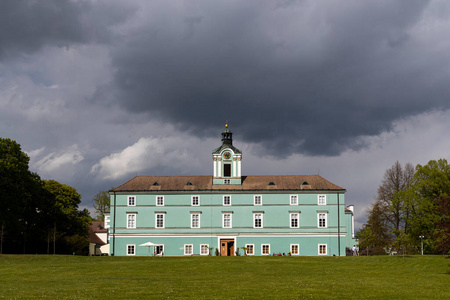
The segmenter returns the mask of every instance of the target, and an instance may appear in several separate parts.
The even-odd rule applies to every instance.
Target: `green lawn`
[[[34,298],[38,297],[51,298],[162,298],[177,297],[210,298],[343,298],[354,299],[358,298],[429,299],[450,299],[450,259],[446,259],[442,256],[410,256],[348,257],[106,257],[3,255],[0,259],[0,298]]]

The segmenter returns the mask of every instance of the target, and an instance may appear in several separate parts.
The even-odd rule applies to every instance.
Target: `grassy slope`
[[[155,297],[240,298],[244,297],[283,298],[396,298],[450,299],[450,260],[441,256],[381,257],[137,257],[90,257],[68,256],[29,256],[5,255],[0,257],[0,297],[12,298],[16,297],[25,298],[45,297],[54,298],[120,298]]]

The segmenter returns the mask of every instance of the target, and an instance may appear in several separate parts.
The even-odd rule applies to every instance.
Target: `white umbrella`
[[[151,242],[147,242],[138,246],[149,247],[149,256],[150,254],[150,247],[160,246],[162,244],[155,244]]]

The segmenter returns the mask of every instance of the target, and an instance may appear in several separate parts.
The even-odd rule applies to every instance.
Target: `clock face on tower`
[[[230,152],[225,152],[224,155],[225,160],[226,159],[230,159],[231,155]]]

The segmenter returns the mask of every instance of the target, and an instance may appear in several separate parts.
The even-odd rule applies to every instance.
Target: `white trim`
[[[232,213],[222,213],[222,228],[233,228],[232,225]],[[225,227],[225,215],[229,215],[230,226],[229,227]]]
[[[327,244],[318,244],[318,255],[326,255],[328,254],[328,249]],[[323,253],[321,254],[321,246],[324,246],[325,248],[325,253]]]
[[[200,221],[200,217],[201,219],[200,215],[202,214],[198,213],[191,213],[191,228],[201,228],[200,223],[201,225]],[[196,227],[193,226],[193,217],[194,215],[198,216],[198,226]]]
[[[267,256],[265,255],[270,255],[271,251],[270,253],[270,244],[261,244],[261,255]],[[263,250],[264,246],[268,246],[268,253],[266,254],[263,253]]]
[[[247,247],[251,246],[252,250],[252,253],[249,253],[247,249],[246,254],[249,255],[255,255],[255,249],[254,244],[245,244],[245,247]]]
[[[162,229],[166,228],[165,227],[165,214],[163,213],[155,213],[155,228]],[[162,227],[158,227],[158,215],[162,215]]]
[[[296,255],[300,255],[300,249],[299,244],[290,244],[290,251],[291,255],[296,256]],[[296,246],[297,248],[297,253],[294,254],[293,251],[293,246]]]
[[[203,238],[205,237],[210,238],[220,238],[222,239],[227,237],[222,236],[215,234],[211,235],[210,233],[192,235],[187,233],[185,234],[172,234],[162,233],[160,234],[156,233],[142,234],[130,233],[120,234],[116,233],[114,237],[120,238],[139,237],[143,238],[154,237],[159,237],[157,238],[166,237],[166,238],[173,237],[180,237]],[[337,232],[333,233],[325,232],[327,233],[295,233],[289,234],[271,233],[269,232],[265,234],[256,233],[254,234],[247,234],[243,235],[239,234],[239,237],[256,237],[260,238],[267,237],[282,237],[286,238],[291,237],[309,237],[313,238],[322,237],[326,237],[333,238],[338,236]],[[346,237],[346,233],[341,232],[340,235],[342,237]],[[114,236],[114,234],[110,232],[110,237]],[[233,235],[230,239],[235,237]]]
[[[164,256],[164,244],[158,244],[156,247],[155,245],[154,252],[156,252],[157,248],[158,247],[162,247],[162,251],[161,252],[163,253],[159,254],[155,253],[156,255],[163,256]]]
[[[231,195],[223,195],[223,206],[231,206]],[[225,197],[229,197],[229,204],[225,204]]]
[[[127,197],[127,206],[136,206],[136,196],[131,195]],[[133,204],[130,204],[130,199],[133,198]]]
[[[156,206],[164,206],[164,196],[158,195],[157,195],[155,199],[156,199],[156,204],[155,202]],[[162,204],[158,204],[158,198],[159,196],[162,200]]]
[[[299,213],[297,212],[291,212],[293,213],[289,213],[289,224],[290,228],[297,228],[301,227],[299,225]],[[295,215],[296,215],[297,222],[297,226],[292,226],[292,216]]]
[[[195,254],[193,252],[193,244],[184,244],[184,255],[191,255]],[[190,248],[191,253],[189,253],[186,251],[188,247],[189,248]]]
[[[263,213],[253,213],[253,228],[264,228],[263,223]],[[262,216],[261,217],[260,220],[261,218],[261,226],[257,227],[256,226],[255,222],[257,214],[258,215]]]
[[[328,228],[327,215],[329,215],[325,212],[318,212],[317,215],[317,227],[320,228]],[[324,215],[324,224],[325,222],[324,226],[321,226],[320,223],[320,218],[321,220],[320,216],[323,215]]]
[[[126,216],[126,228],[129,229],[134,229],[136,228],[137,218],[137,214],[135,213],[127,213]],[[132,221],[132,226],[130,226],[130,221]],[[131,217],[134,220],[130,220]]]
[[[192,195],[191,198],[191,206],[200,206],[200,196],[198,195]],[[197,204],[194,204],[194,197],[197,197]]]
[[[295,206],[293,205],[298,205],[298,195],[290,195],[289,200],[290,205]],[[293,197],[297,198],[296,199],[294,203],[292,201]]]
[[[320,195],[317,195],[317,201],[318,205],[326,205],[327,203],[326,199],[326,195],[322,194],[318,194]]]
[[[135,256],[136,254],[136,245],[134,244],[127,244],[126,247],[126,255],[129,256]],[[133,251],[133,253],[129,254],[129,250],[130,248],[128,247],[132,247]]]
[[[263,202],[262,203],[263,199],[262,195],[254,195],[254,206],[260,206],[264,203]],[[260,203],[258,205],[256,202],[257,197],[259,197],[259,199]]]
[[[209,249],[210,251],[209,244],[200,244],[200,255],[206,256],[204,255],[209,255]],[[206,253],[202,253],[202,246],[206,246],[207,247],[207,251]]]

